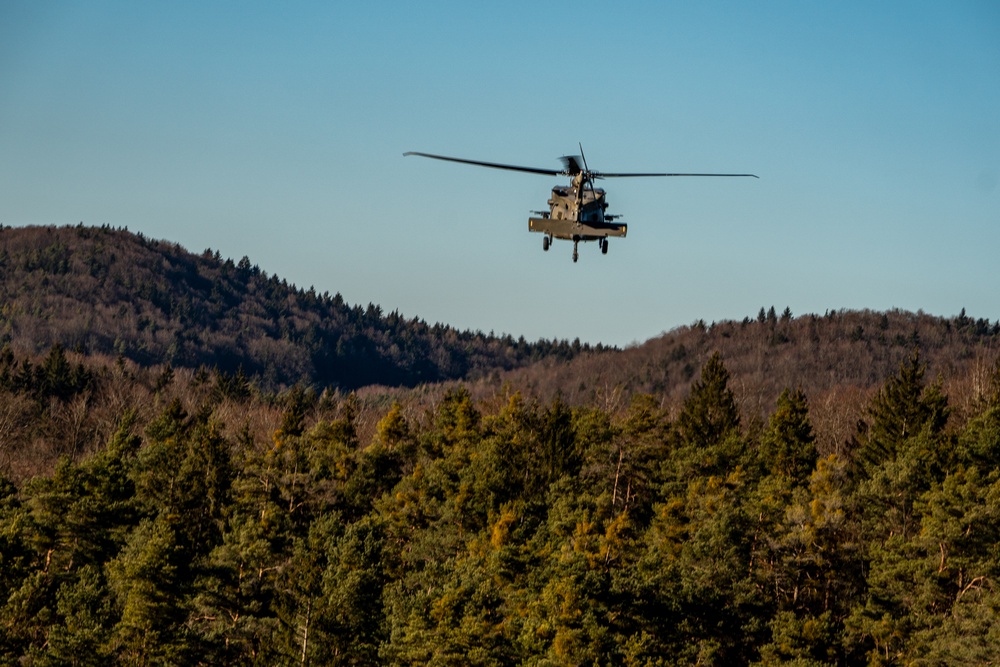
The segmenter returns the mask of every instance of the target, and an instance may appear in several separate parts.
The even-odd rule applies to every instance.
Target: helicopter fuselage
[[[529,217],[529,231],[542,233],[552,238],[580,241],[589,241],[605,239],[610,236],[625,237],[627,232],[627,225],[623,223],[614,223],[605,213],[608,206],[604,189],[589,187],[578,177],[569,185],[558,185],[553,188],[551,197],[548,201],[549,211],[540,213],[540,217]]]

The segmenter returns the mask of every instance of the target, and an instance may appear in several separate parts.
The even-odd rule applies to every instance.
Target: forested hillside
[[[697,370],[715,351],[721,354],[741,386],[736,389],[741,398],[762,398],[766,411],[786,386],[798,386],[813,396],[839,386],[871,387],[879,385],[915,350],[919,350],[933,375],[958,376],[977,366],[986,374],[993,358],[1000,349],[1000,322],[968,317],[963,308],[957,317],[946,318],[897,310],[885,312],[840,310],[794,317],[787,307],[780,317],[773,306],[741,321],[696,322],[617,353],[611,363],[599,357],[579,358],[568,364],[556,362],[543,363],[507,375],[513,382],[534,387],[546,395],[558,391],[573,401],[587,402],[602,398],[601,393],[616,387],[624,397],[637,392],[659,394],[672,401],[682,398]]]
[[[964,414],[974,409],[1000,351],[1000,322],[967,316],[963,308],[957,317],[945,318],[896,310],[885,312],[840,310],[794,317],[789,309],[761,308],[755,317],[711,323],[697,322],[611,355],[582,355],[569,362],[544,361],[492,378],[483,378],[469,385],[474,396],[484,398],[499,391],[504,382],[546,402],[558,396],[572,405],[595,405],[611,411],[621,410],[635,393],[647,393],[657,398],[659,407],[673,414],[678,410],[698,369],[715,353],[721,354],[734,379],[733,390],[741,410],[749,420],[765,420],[784,388],[798,388],[810,397],[813,421],[822,452],[838,451],[855,426],[857,415],[876,389],[916,350],[927,365],[928,376],[941,381],[952,398],[952,407]]]
[[[33,406],[38,419],[48,419],[92,391],[102,391],[104,445],[66,456],[50,471],[13,484],[0,477],[0,665],[425,665],[713,665],[789,663],[801,665],[994,664],[1000,645],[1000,374],[994,367],[971,410],[959,415],[913,351],[854,417],[856,427],[840,453],[819,453],[807,394],[784,391],[762,424],[742,416],[723,358],[713,354],[696,373],[678,409],[669,415],[653,395],[635,394],[620,411],[527,399],[514,389],[477,403],[464,388],[451,389],[430,409],[361,406],[356,396],[321,396],[301,387],[268,399],[237,377],[165,370],[153,376],[122,361],[92,375],[55,351],[41,365],[45,372],[7,375],[6,396]],[[117,411],[105,408],[110,395],[120,398]]]
[[[30,354],[45,353],[54,344],[89,355],[122,356],[143,365],[168,363],[175,367],[214,367],[228,373],[242,372],[272,390],[302,381],[316,386],[349,389],[367,385],[405,386],[474,377],[496,370],[510,369],[547,357],[570,358],[591,347],[564,341],[529,341],[460,330],[384,312],[378,305],[350,306],[340,296],[297,288],[275,275],[269,275],[245,257],[236,263],[209,249],[197,256],[175,244],[116,229],[80,226],[0,228],[0,343]]]
[[[295,288],[244,261],[236,263],[118,230],[81,228],[0,229],[3,346],[0,350],[0,665],[712,665],[789,663],[798,665],[995,664],[1000,661],[1000,325],[972,317],[842,311],[796,317],[767,308],[741,322],[697,323],[623,351],[462,333]]]

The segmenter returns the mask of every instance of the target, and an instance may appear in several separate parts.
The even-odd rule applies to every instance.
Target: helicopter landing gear
[[[607,238],[605,238],[601,240],[600,245],[602,254],[607,254],[608,250],[608,242]]]
[[[573,241],[574,245],[572,259],[575,264],[578,260],[578,239],[574,237]]]
[[[548,237],[547,235],[543,237],[543,241],[542,245],[543,247],[543,251],[548,251],[550,246],[551,241],[549,235]]]

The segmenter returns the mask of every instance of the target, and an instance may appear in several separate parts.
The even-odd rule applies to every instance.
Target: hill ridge
[[[337,294],[297,288],[275,274],[269,275],[245,257],[237,262],[209,249],[197,256],[174,242],[156,240],[124,229],[81,225],[61,227],[3,227],[0,232],[0,341],[28,353],[39,354],[55,344],[89,354],[119,355],[145,365],[163,363],[194,368],[204,365],[232,373],[240,369],[274,388],[299,382],[348,390],[368,385],[409,386],[452,379],[468,379],[497,370],[509,370],[549,356],[565,360],[585,351],[606,349],[562,341],[535,341],[462,330],[384,311],[376,304],[350,306]]]
[[[783,388],[801,388],[814,404],[818,419],[824,419],[822,405],[858,404],[918,349],[932,379],[940,376],[960,402],[972,400],[1000,352],[1000,323],[961,314],[948,318],[896,309],[885,311],[842,309],[798,316],[762,306],[756,317],[707,323],[701,319],[624,350],[564,341],[536,341],[464,331],[383,310],[376,304],[350,306],[339,296],[299,288],[243,258],[234,262],[212,248],[196,255],[173,242],[150,239],[138,231],[78,225],[72,227],[0,227],[0,341],[21,354],[41,356],[54,344],[89,355],[120,356],[146,366],[169,364],[179,368],[215,368],[225,374],[245,373],[264,389],[278,389],[302,382],[320,388],[386,393],[445,382],[465,382],[478,398],[496,395],[506,385],[548,401],[557,396],[571,404],[619,407],[639,392],[656,396],[664,407],[679,406],[697,370],[718,350],[731,373],[741,409],[752,415],[766,416]],[[827,431],[844,432],[846,424]]]

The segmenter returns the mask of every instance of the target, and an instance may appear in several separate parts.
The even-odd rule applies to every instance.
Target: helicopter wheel
[[[608,242],[607,238],[604,238],[601,242],[601,250],[602,254],[607,254],[608,250]]]
[[[542,245],[543,247],[543,251],[548,251],[550,246],[550,239],[548,236],[544,236]]]

